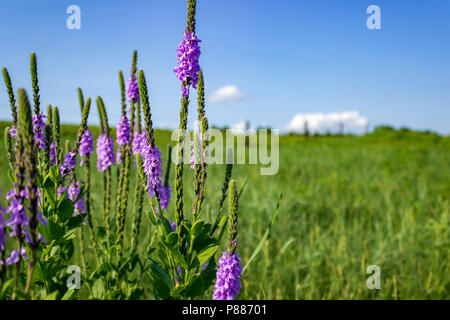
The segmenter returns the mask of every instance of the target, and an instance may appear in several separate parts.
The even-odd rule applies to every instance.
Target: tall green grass
[[[244,184],[249,175],[248,183],[241,197],[238,240],[239,252],[245,266],[272,218],[285,178],[286,190],[271,235],[243,275],[243,287],[238,298],[245,299],[450,299],[449,231],[450,165],[450,138],[422,135],[404,135],[374,134],[365,136],[317,137],[281,136],[280,141],[280,170],[276,176],[260,176],[258,168],[248,165],[235,165],[233,176],[239,186]],[[215,218],[225,165],[209,165],[204,208],[211,210],[211,216]],[[101,176],[93,169],[92,193],[93,211],[101,222]],[[366,286],[366,267],[377,264],[381,269],[381,290],[369,290]],[[5,207],[4,195],[11,187],[7,174],[6,154],[2,151],[0,155],[0,169],[4,176],[0,181],[0,186],[3,191],[2,203]],[[157,130],[156,139],[161,151],[170,142],[170,132]],[[143,220],[140,242],[145,243],[153,236],[149,223]],[[76,127],[63,126],[62,135],[75,136]],[[192,203],[193,189],[186,189],[185,202]],[[131,218],[127,225],[126,246],[130,246]],[[192,173],[186,167],[188,183],[192,183]],[[172,200],[169,210],[173,215],[174,205]],[[87,252],[89,258],[94,259],[92,250]],[[4,150],[4,142],[0,141],[0,150]],[[145,297],[153,297],[149,290]],[[134,178],[129,189],[134,189]],[[95,168],[95,155],[91,162]],[[95,137],[99,134],[92,127]]]

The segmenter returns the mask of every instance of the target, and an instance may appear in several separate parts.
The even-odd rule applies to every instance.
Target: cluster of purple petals
[[[139,102],[140,100],[139,87],[137,82],[136,77],[133,76],[127,80],[127,87],[126,92],[127,96],[130,101],[133,100],[136,102]]]
[[[12,125],[9,130],[10,131],[8,131],[11,137],[16,138],[17,136],[17,130],[15,126],[13,125]]]
[[[71,173],[74,169],[76,165],[77,161],[77,157],[75,149],[73,149],[73,150],[65,155],[63,162],[60,168],[61,174],[63,178]]]
[[[46,146],[45,127],[46,125],[44,121],[47,117],[43,114],[38,114],[40,115],[34,115],[32,116],[34,137],[33,135],[35,144],[42,150],[45,150]]]
[[[10,214],[10,219],[6,223],[7,226],[11,227],[13,231],[13,235],[17,237],[21,235],[26,226],[28,225],[29,219],[26,214],[25,202],[26,194],[25,189],[21,189],[18,195],[16,190],[17,182],[14,188],[6,195],[6,199],[10,202],[6,212]]]
[[[116,141],[119,146],[120,146],[118,151],[117,154],[117,163],[121,164],[122,160],[123,147],[127,145],[131,142],[131,129],[129,121],[127,117],[123,115],[120,119],[119,123],[117,126],[117,134]]]
[[[93,135],[91,131],[86,129],[82,136],[80,143],[79,153],[81,158],[80,166],[84,163],[84,159],[92,154],[93,150]]]
[[[103,172],[109,168],[110,166],[115,164],[114,153],[114,142],[111,136],[108,138],[106,134],[102,134],[98,137],[96,146],[97,160],[97,167],[100,172]]]
[[[241,261],[237,252],[231,255],[228,251],[224,251],[222,256],[219,260],[219,267],[216,273],[216,282],[214,287],[213,300],[234,300],[235,296],[239,293],[241,287],[240,280],[242,272],[242,268],[239,261]]]
[[[3,252],[5,249],[6,242],[7,240],[6,235],[6,231],[5,229],[6,227],[4,219],[4,214],[5,216],[6,210],[0,205],[0,252]]]
[[[30,235],[29,230],[31,219],[26,214],[26,210],[24,202],[27,196],[27,192],[25,188],[21,190],[18,196],[16,188],[14,188],[7,194],[6,198],[10,203],[8,208],[6,212],[10,213],[10,219],[6,223],[7,226],[11,227],[12,231],[11,235],[16,237],[20,236],[24,236],[26,241],[31,245],[34,243]],[[39,210],[37,213],[38,220],[42,225],[46,225],[47,221]],[[43,237],[38,233],[38,242],[44,241]]]
[[[75,201],[77,198],[80,192],[80,183],[78,182],[73,182],[69,185],[68,192],[68,197],[71,201]],[[74,203],[74,213],[75,217],[77,215],[86,213],[84,199],[83,197],[78,200],[78,201]]]
[[[50,156],[50,163],[51,165],[55,165],[56,163],[56,155],[55,144],[53,141],[50,145],[49,158]]]
[[[59,186],[57,190],[57,195],[58,197],[66,191],[66,187],[62,186]]]
[[[45,127],[46,125],[44,121],[47,117],[43,114],[38,114],[40,115],[33,115],[32,117],[33,129],[33,136],[34,142],[40,149],[45,150],[46,146]],[[9,130],[9,134],[14,138],[17,138],[17,129],[13,124]]]
[[[158,188],[159,192],[160,202],[161,207],[167,210],[170,202],[171,192],[171,188],[169,184],[166,188],[165,186],[161,184]]]
[[[159,198],[161,207],[167,210],[170,200],[170,186],[165,187],[162,182],[162,166],[161,153],[156,146],[153,148],[145,142],[145,144],[142,148],[142,152],[141,154],[144,160],[143,167],[144,165],[144,171],[147,176],[147,181],[148,193],[149,197],[153,196],[157,191]]]
[[[183,96],[187,97],[189,94],[189,86],[196,88],[199,76],[198,73],[200,71],[199,60],[201,52],[198,42],[202,42],[196,36],[195,34],[188,31],[184,31],[184,36],[181,42],[178,47],[177,51],[178,61],[177,65],[174,71],[176,73],[176,77],[184,84],[182,90]]]
[[[127,117],[126,116],[122,116],[117,126],[117,134],[116,141],[118,145],[123,146],[128,144],[131,142],[130,129],[131,129],[129,121]]]
[[[175,232],[177,228],[176,222],[172,221],[174,220],[169,220],[170,225],[173,232]]]
[[[146,134],[146,132],[144,131],[140,133],[136,131],[135,131],[133,140],[132,149],[134,155],[136,155],[138,153],[142,154],[143,152],[143,148],[146,144],[147,139]]]
[[[20,256],[26,259],[28,259],[24,246],[23,248],[22,246],[20,250],[15,250],[11,251],[11,255],[6,260],[6,265],[9,265],[16,264],[19,262],[19,258]],[[1,261],[0,264],[2,263]]]

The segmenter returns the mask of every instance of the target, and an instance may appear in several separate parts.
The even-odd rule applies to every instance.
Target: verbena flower
[[[114,153],[114,144],[113,139],[110,135],[109,139],[106,134],[102,134],[98,137],[97,142],[96,150],[97,156],[97,167],[100,172],[103,172],[109,168],[110,166],[115,164]]]
[[[17,237],[22,236],[23,230],[28,224],[29,216],[28,218],[26,214],[25,203],[26,193],[25,189],[21,189],[18,195],[16,188],[18,183],[15,183],[15,187],[6,195],[6,199],[10,202],[6,212],[10,214],[10,219],[6,223],[7,226],[11,227],[13,231],[13,235]]]
[[[189,94],[189,87],[197,88],[196,87],[199,77],[198,73],[200,70],[199,63],[199,59],[201,52],[200,48],[198,43],[202,41],[196,37],[195,33],[192,33],[186,30],[183,38],[177,49],[178,62],[176,67],[173,71],[176,73],[176,77],[183,83],[182,92],[183,96],[187,97]]]
[[[169,220],[170,225],[173,232],[175,232],[177,228],[177,227],[176,223],[172,220]]]
[[[170,202],[171,192],[171,188],[169,184],[166,188],[163,184],[161,184],[158,189],[159,191],[160,199],[160,203],[161,207],[167,210]]]
[[[147,182],[148,192],[149,198],[157,193],[158,193],[160,204],[162,208],[167,209],[170,201],[170,185],[166,188],[163,184],[162,177],[162,166],[161,153],[157,147],[152,148],[151,146],[147,144],[147,140],[145,138],[140,148],[140,152],[144,161],[143,162],[144,171],[147,177]]]
[[[38,114],[40,115],[33,115],[32,117],[33,129],[33,136],[34,142],[38,148],[39,148],[43,150],[47,147],[46,146],[45,127],[46,125],[44,121],[47,117],[43,114]],[[17,138],[17,130],[16,128],[13,124],[9,130],[9,133],[12,137]]]
[[[66,187],[62,186],[59,186],[57,190],[57,195],[58,197],[66,191]]]
[[[55,165],[56,163],[56,155],[55,144],[53,141],[50,145],[50,150],[49,154],[50,158],[50,163],[51,165]]]
[[[136,131],[135,130],[132,146],[132,151],[135,156],[138,153],[142,154],[143,147],[146,145],[146,132],[144,131],[140,133],[139,133]]]
[[[133,100],[136,102],[139,102],[140,100],[139,89],[138,83],[136,77],[133,76],[127,80],[127,88],[126,90],[127,96],[130,101]]]
[[[47,117],[43,114],[38,114],[40,115],[33,115],[32,117],[33,127],[33,131],[34,135],[33,136],[35,144],[41,149],[43,150],[47,147],[46,146],[45,127],[46,125],[44,121]]]
[[[75,201],[77,198],[80,192],[80,183],[78,182],[73,182],[69,185],[68,192],[68,197],[71,201]],[[84,199],[82,196],[78,201],[74,203],[74,215],[82,214],[86,213]]]
[[[63,178],[68,175],[73,171],[75,167],[77,162],[77,158],[76,153],[74,148],[73,150],[65,155],[63,162],[60,168],[61,174]]]
[[[4,214],[5,216],[6,210],[0,205],[0,252],[3,252],[5,249],[7,238],[6,231],[6,227],[4,219]],[[1,190],[0,192],[1,194]]]
[[[93,136],[91,131],[89,130],[85,130],[81,139],[80,144],[79,152],[81,160],[80,165],[81,166],[84,162],[85,158],[91,155],[93,151]]]
[[[123,147],[127,145],[131,142],[131,137],[130,133],[131,129],[129,121],[127,117],[126,116],[122,116],[117,126],[117,133],[116,142],[119,146],[119,149],[117,153],[117,161],[120,165],[121,162]]]
[[[22,246],[20,250],[13,250],[10,257],[6,259],[6,263],[7,265],[16,264],[19,262],[19,256],[22,256],[23,258],[28,259],[24,246],[23,248]]]
[[[9,130],[8,133],[9,131],[10,136],[16,138],[17,136],[17,130],[14,125],[12,125]]]
[[[239,292],[241,287],[240,280],[242,273],[242,268],[240,264],[240,259],[238,253],[231,254],[227,251],[224,251],[222,256],[219,260],[219,267],[216,274],[216,282],[214,287],[213,300],[233,300]]]

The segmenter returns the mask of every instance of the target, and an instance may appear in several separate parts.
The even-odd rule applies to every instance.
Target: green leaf
[[[149,274],[152,281],[153,287],[156,292],[158,297],[162,299],[167,299],[170,297],[170,293],[173,286],[172,282],[170,278],[167,274],[159,265],[155,260],[149,258],[150,262],[150,267]]]
[[[158,223],[153,214],[150,210],[147,210],[146,213],[146,215],[151,224],[154,224],[152,225],[158,226]]]
[[[223,216],[220,220],[218,224],[219,228],[220,227],[225,224],[228,218],[227,216]]]
[[[61,221],[65,222],[72,218],[74,213],[74,207],[73,202],[66,197],[62,199],[62,200],[58,206],[57,210],[57,214]]]
[[[55,185],[58,185],[61,180],[61,175],[60,168],[58,168],[55,164],[54,166],[50,167],[50,173],[49,173],[52,180],[54,181]]]
[[[94,299],[101,299],[104,297],[105,293],[105,284],[103,280],[101,279],[97,279],[94,283],[92,287],[92,294]]]
[[[96,235],[97,239],[101,241],[101,240],[105,239],[106,235],[106,231],[105,227],[101,226],[97,226],[99,227],[96,227]]]
[[[64,295],[61,299],[62,300],[74,300],[75,296],[76,296],[75,293],[75,289],[69,289]]]
[[[215,279],[216,275],[216,269],[217,265],[214,259],[210,259],[208,262],[207,267],[201,272],[199,276],[192,277],[188,284],[187,284],[185,289],[183,295],[188,298],[194,298],[200,296],[206,292],[213,283]]]
[[[159,243],[169,252],[173,255],[177,262],[182,268],[187,269],[188,269],[188,266],[184,258],[181,254],[178,249],[178,247],[171,246],[162,242]]]
[[[46,239],[47,242],[55,241],[57,243],[61,240],[65,233],[65,231],[63,227],[52,220],[48,220],[47,225],[44,227],[40,228],[42,236]]]
[[[54,192],[54,186],[52,181],[50,179],[50,182],[51,186],[46,186],[44,190],[45,190],[45,194],[47,199],[48,200],[51,207],[51,208],[56,209],[56,196]]]
[[[176,232],[172,232],[166,236],[166,243],[170,246],[176,246],[176,245],[178,242],[178,233]]]
[[[44,292],[44,295],[42,299],[43,300],[56,300],[59,292],[57,291],[55,291],[49,294],[45,294]]]
[[[12,169],[10,168],[8,171],[8,176],[11,182],[14,183],[16,181],[16,177]]]
[[[205,224],[202,220],[199,220],[195,222],[191,229],[191,233],[194,238],[195,238],[197,234],[201,233]]]
[[[72,216],[68,222],[67,224],[68,230],[72,230],[77,228],[81,226],[83,222],[83,217],[82,215],[78,215],[76,216]]]
[[[200,265],[202,265],[212,256],[213,256],[219,247],[219,243],[218,242],[214,242],[199,252],[197,253],[196,257],[193,262],[193,267]]]

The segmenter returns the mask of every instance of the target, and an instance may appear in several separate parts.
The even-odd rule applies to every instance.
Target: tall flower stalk
[[[198,88],[197,94],[198,98],[198,122],[201,129],[200,137],[196,137],[198,133],[194,132],[194,146],[193,150],[194,156],[194,194],[195,196],[193,206],[193,210],[194,220],[198,220],[203,200],[204,200],[205,186],[207,175],[206,169],[207,165],[207,151],[209,142],[207,134],[208,132],[208,122],[205,113],[205,97],[203,73],[200,69],[199,75]]]
[[[183,175],[184,143],[184,136],[186,132],[189,101],[189,85],[195,88],[198,77],[197,73],[200,69],[198,65],[198,61],[200,53],[195,35],[195,22],[196,0],[188,0],[187,19],[187,25],[183,39],[178,48],[178,64],[174,71],[179,79],[182,83],[182,92],[180,116],[178,144],[179,148],[178,153],[178,158],[176,162],[175,175],[175,216],[177,227],[179,243],[178,245],[183,252],[186,240],[183,231],[184,210],[183,199]]]
[[[114,163],[114,149],[112,137],[111,138],[109,124],[105,106],[101,97],[97,97],[97,105],[100,121],[101,129],[101,133],[97,140],[97,167],[100,172],[103,172],[103,218],[105,227],[107,243],[109,244],[110,232],[110,203],[112,195],[111,176],[111,167]]]
[[[31,108],[26,93],[24,89],[19,89],[18,93],[19,103],[18,133],[19,143],[23,145],[25,170],[25,175],[27,183],[25,191],[28,204],[27,208],[29,213],[28,226],[29,232],[31,235],[31,240],[29,244],[32,252],[31,260],[28,266],[28,274],[25,293],[28,297],[30,290],[32,277],[36,263],[37,257],[38,244],[39,246],[37,229],[38,225],[38,212],[37,189],[37,182],[36,180],[37,168],[36,149],[34,148],[33,137],[33,130]]]
[[[227,250],[223,252],[222,256],[219,260],[219,267],[216,273],[216,282],[214,287],[213,300],[234,300],[236,296],[239,292],[241,287],[240,280],[242,273],[242,267],[240,263],[241,261],[236,250],[237,246],[238,206],[238,201],[239,197],[235,181],[231,179],[230,183],[228,232],[228,239]]]

